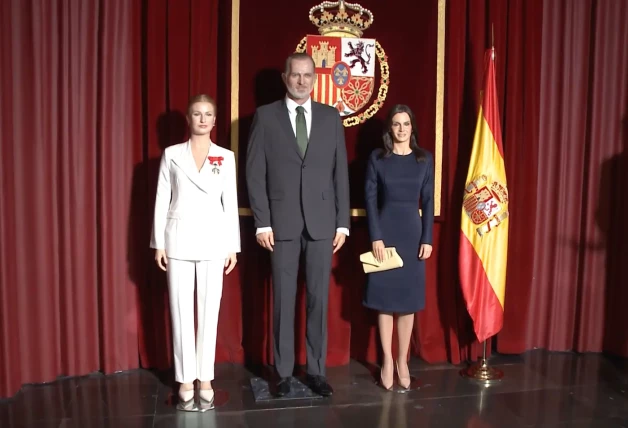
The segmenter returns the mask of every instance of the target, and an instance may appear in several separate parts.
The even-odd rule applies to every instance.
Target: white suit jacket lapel
[[[177,156],[173,158],[173,162],[182,170],[192,183],[193,183],[200,189],[207,193],[208,193],[208,183],[203,179],[203,175],[197,170],[191,150],[190,141],[184,146]],[[205,164],[204,168],[208,166]],[[211,146],[210,151],[211,153]]]

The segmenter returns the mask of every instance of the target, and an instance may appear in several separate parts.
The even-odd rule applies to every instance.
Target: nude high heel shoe
[[[400,386],[405,390],[409,390],[411,383],[411,378],[410,376],[406,377],[401,377],[399,369],[398,362],[395,362],[399,383]]]
[[[394,382],[394,371],[393,373],[393,377],[392,381],[389,386],[386,386],[383,380],[383,364],[382,367],[380,370],[380,376],[379,383],[382,388],[388,391],[392,391]]]

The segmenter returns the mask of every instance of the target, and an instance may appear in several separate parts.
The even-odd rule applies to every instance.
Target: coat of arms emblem
[[[507,187],[503,184],[497,181],[492,181],[485,175],[481,175],[467,185],[465,189],[465,195],[463,203],[464,210],[476,227],[476,231],[479,236],[483,236],[503,222],[508,216],[508,204],[509,200]]]
[[[389,68],[384,50],[376,40],[362,37],[364,31],[370,27],[374,18],[372,12],[357,4],[346,3],[342,0],[334,2],[326,1],[312,8],[309,13],[310,20],[319,30],[320,35],[306,35],[296,47],[296,52],[307,52],[314,59],[317,78],[312,94],[312,100],[335,107],[343,118],[343,125],[347,127],[362,123],[373,116],[383,104],[387,94],[389,82]],[[376,62],[379,62],[380,85],[376,90]],[[374,93],[377,97],[371,103]]]

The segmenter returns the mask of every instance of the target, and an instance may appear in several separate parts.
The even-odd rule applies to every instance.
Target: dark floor
[[[177,413],[172,404],[172,382],[148,371],[139,370],[107,376],[98,375],[62,380],[47,385],[27,386],[12,399],[0,401],[0,428],[137,427],[167,428],[262,427],[334,428],[339,427],[474,427],[628,427],[628,360],[610,358],[595,354],[548,353],[543,351],[533,351],[520,356],[494,356],[489,363],[504,370],[505,376],[499,385],[484,388],[459,376],[459,367],[448,365],[430,365],[417,360],[411,361],[411,371],[422,383],[421,388],[406,394],[387,392],[376,386],[368,367],[353,361],[349,366],[328,369],[328,377],[335,390],[333,398],[284,402],[255,403],[249,383],[252,374],[242,367],[226,364],[218,366],[214,386],[221,406],[206,413]]]

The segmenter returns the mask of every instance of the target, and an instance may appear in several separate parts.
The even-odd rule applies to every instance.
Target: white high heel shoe
[[[201,389],[199,392],[199,411],[203,412],[205,411],[214,409],[214,400],[215,394],[213,389]]]
[[[194,389],[190,389],[192,390],[179,391],[179,401],[175,409],[188,412],[194,412],[199,411],[194,400]]]

